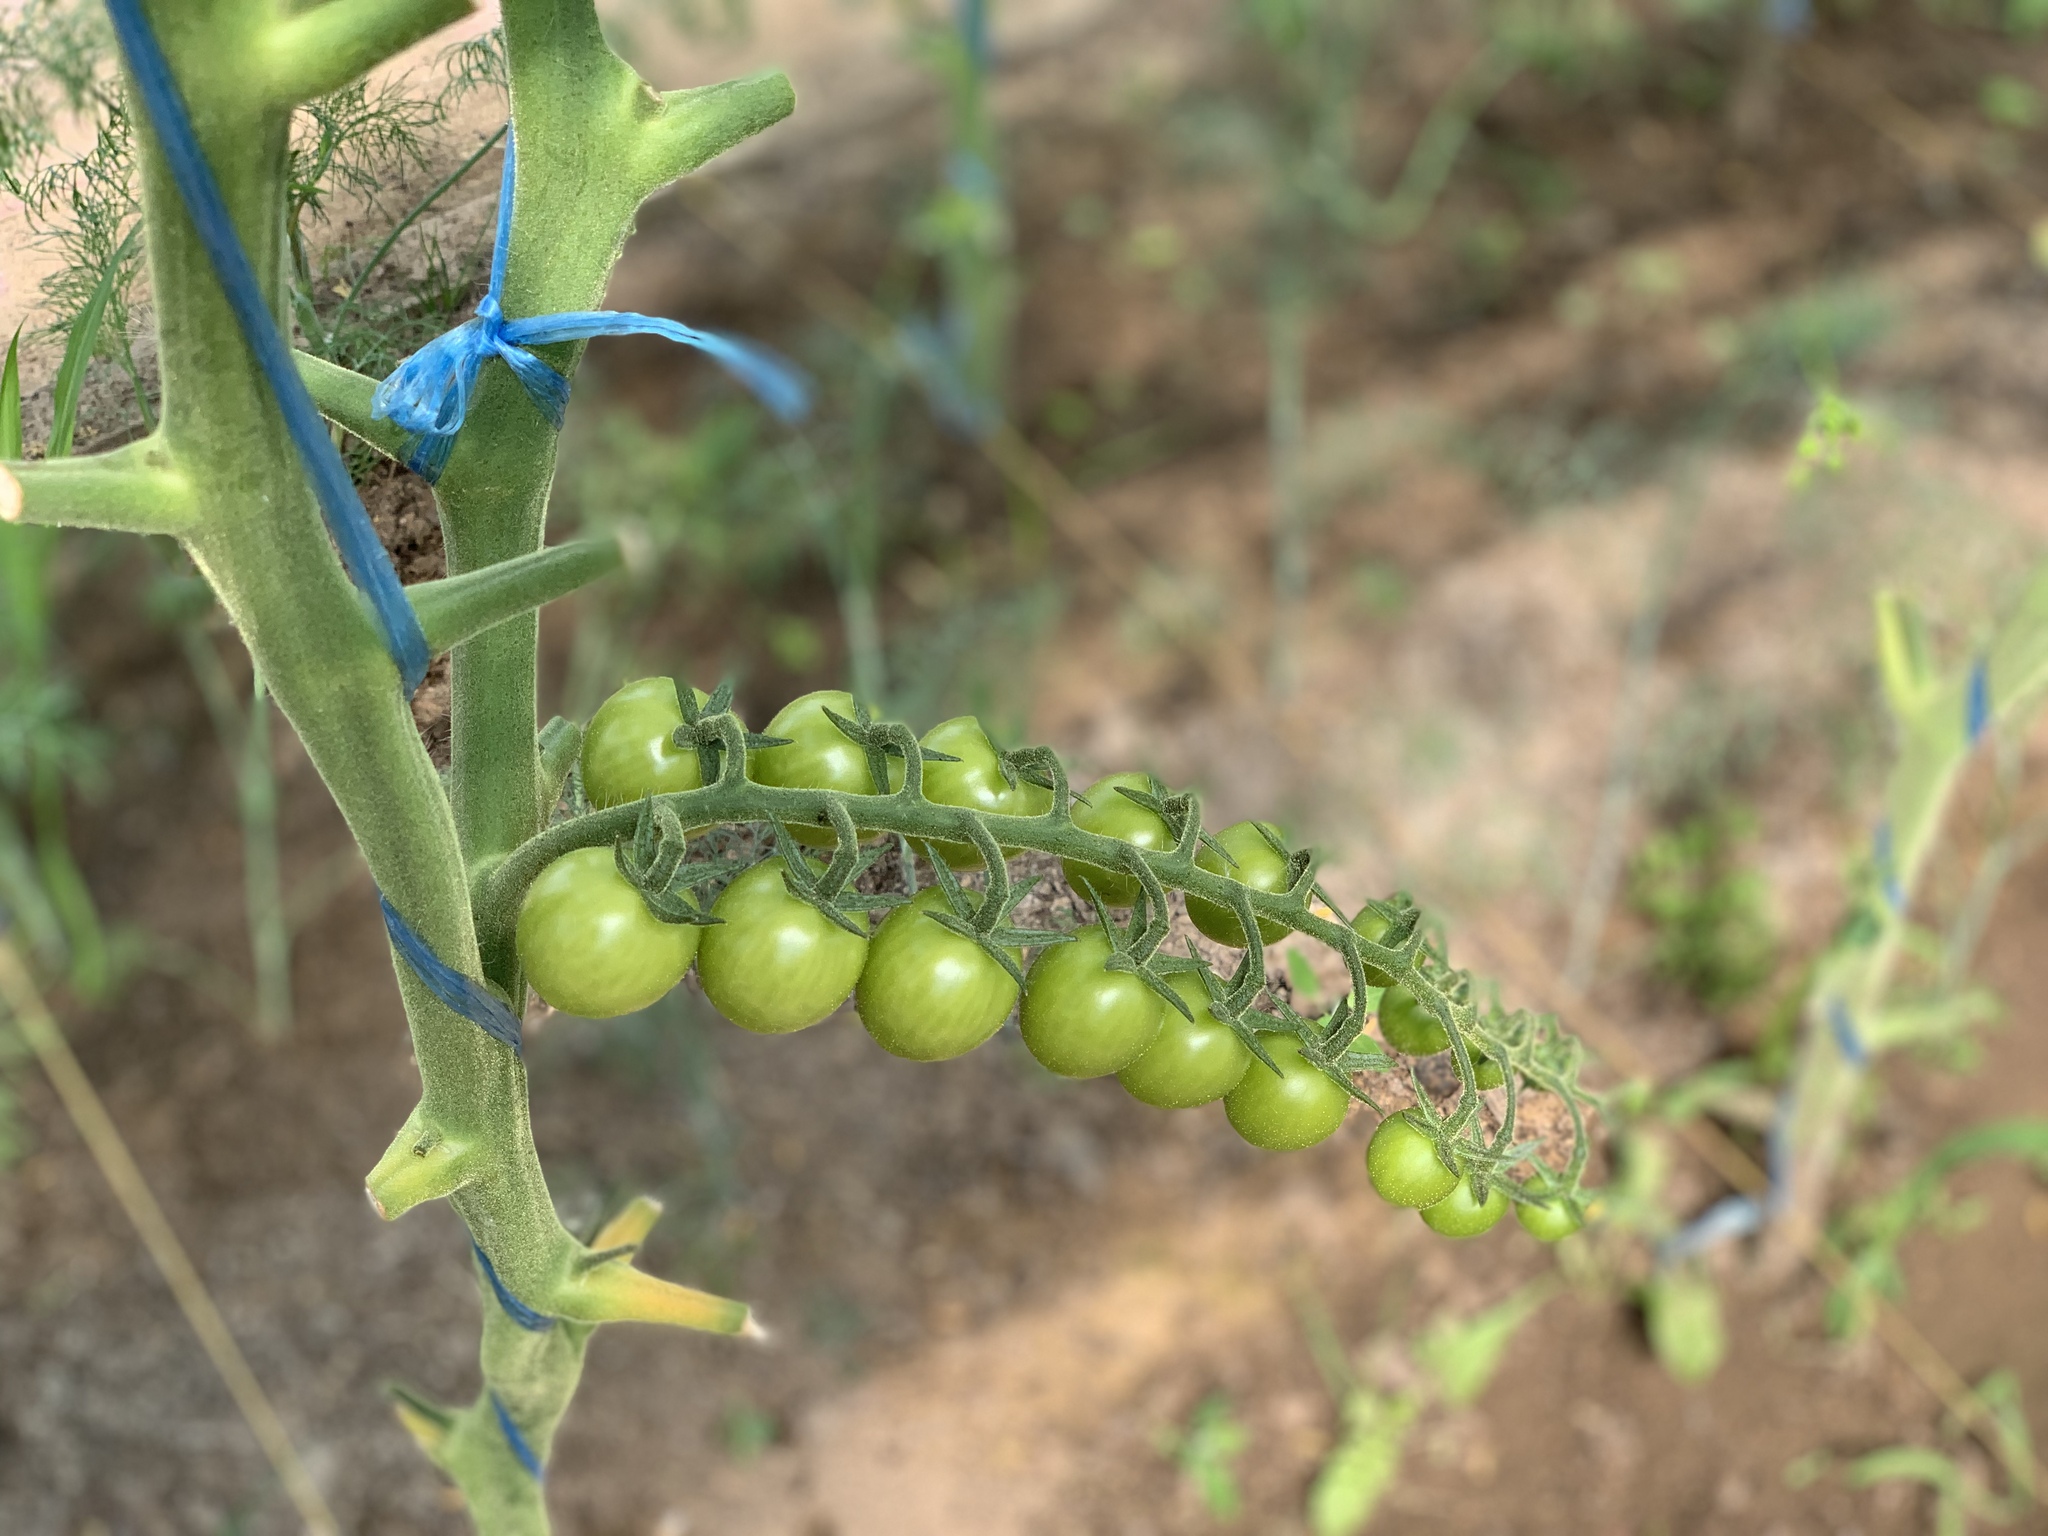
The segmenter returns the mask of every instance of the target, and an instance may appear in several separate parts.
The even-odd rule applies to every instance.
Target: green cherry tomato
[[[1537,1203],[1516,1202],[1514,1207],[1517,1219],[1524,1229],[1540,1241],[1552,1244],[1579,1231],[1583,1225],[1582,1217],[1568,1202],[1560,1198],[1550,1198]]]
[[[713,905],[712,915],[723,921],[705,930],[698,957],[698,975],[708,1000],[733,1023],[758,1034],[782,1034],[802,1029],[829,1017],[848,997],[862,973],[870,940],[842,929],[809,904],[789,892],[783,880],[784,861],[778,856],[763,861],[739,875]]]
[[[857,717],[854,696],[841,690],[825,690],[804,695],[784,706],[769,723],[765,735],[786,739],[787,745],[758,749],[749,754],[748,776],[760,784],[792,788],[825,789],[861,795],[878,793],[864,750],[827,718],[826,709],[850,721]],[[837,840],[830,827],[795,827],[797,839],[812,846],[831,847]],[[889,793],[902,787],[904,768],[901,758],[889,759]]]
[[[917,1061],[939,1061],[962,1055],[994,1036],[1018,998],[1018,985],[999,963],[976,944],[928,918],[928,912],[951,912],[941,890],[928,888],[888,916],[869,943],[867,959],[855,992],[856,1008],[868,1033],[890,1054]],[[1021,960],[1020,951],[1010,950],[1012,960]]]
[[[680,981],[698,950],[701,927],[663,922],[649,911],[636,888],[619,873],[611,847],[577,849],[551,862],[527,890],[516,926],[517,953],[528,981],[544,1001],[563,1012],[589,1018],[606,1018],[635,1011],[656,1002]]]
[[[1389,927],[1389,922],[1367,906],[1353,920],[1351,926],[1362,938],[1375,943],[1381,943]],[[1363,967],[1369,985],[1391,989],[1395,979],[1391,974],[1368,962]]]
[[[1166,850],[1174,845],[1165,819],[1119,792],[1126,788],[1142,793],[1151,793],[1152,779],[1148,774],[1128,772],[1109,775],[1088,787],[1085,804],[1077,800],[1072,813],[1074,824],[1085,831],[1125,841],[1145,850]],[[1107,870],[1085,861],[1063,860],[1063,871],[1069,884],[1079,891],[1078,877],[1086,878],[1110,907],[1129,907],[1135,903],[1142,887],[1136,877],[1118,870]]]
[[[1197,867],[1231,878],[1257,892],[1280,893],[1287,889],[1288,859],[1268,842],[1265,832],[1284,843],[1277,828],[1270,824],[1247,821],[1232,825],[1214,836],[1234,864],[1204,844],[1196,854]],[[1204,935],[1220,944],[1239,949],[1245,946],[1244,931],[1231,909],[1192,895],[1186,901],[1188,916]],[[1262,917],[1257,923],[1263,942],[1275,943],[1289,931],[1284,924]]]
[[[1041,1064],[1063,1077],[1092,1078],[1119,1072],[1144,1055],[1161,1033],[1166,1005],[1141,978],[1131,973],[1104,969],[1112,948],[1099,926],[1080,930],[1074,940],[1042,949],[1028,973],[1020,1013],[1020,1028],[1027,1047]]]
[[[1224,1100],[1228,1120],[1240,1136],[1252,1145],[1273,1151],[1300,1150],[1325,1140],[1339,1128],[1348,1113],[1351,1097],[1344,1089],[1302,1057],[1298,1041],[1285,1034],[1264,1034],[1260,1040],[1281,1070],[1277,1075],[1256,1058]]]
[[[1388,989],[1381,999],[1379,1016],[1381,1034],[1389,1046],[1403,1054],[1413,1056],[1432,1055],[1450,1048],[1450,1037],[1443,1023],[1404,987]]]
[[[704,785],[696,748],[677,748],[672,735],[684,722],[674,680],[655,676],[625,684],[595,712],[585,732],[581,750],[581,775],[584,792],[593,807],[601,809],[637,802],[645,796],[696,790]],[[692,690],[699,705],[708,700],[702,690]]]
[[[1003,777],[995,748],[976,717],[963,715],[934,726],[920,741],[923,746],[960,759],[956,762],[926,762],[923,767],[923,787],[926,798],[939,805],[968,808],[1004,815],[1022,817],[1041,815],[1051,806],[1051,790],[1021,781],[1013,788]],[[938,841],[936,849],[954,869],[981,868],[982,858],[972,844]]]
[[[1253,1058],[1235,1032],[1215,1016],[1199,974],[1178,971],[1168,976],[1170,986],[1189,1006],[1194,1018],[1190,1021],[1169,1005],[1163,1011],[1163,1022],[1158,1038],[1144,1054],[1118,1074],[1122,1086],[1138,1101],[1160,1108],[1189,1108],[1209,1103],[1229,1093],[1242,1079]]]
[[[1443,1163],[1430,1136],[1403,1114],[1394,1114],[1381,1121],[1368,1145],[1365,1162],[1375,1191],[1391,1205],[1416,1209],[1426,1208],[1449,1195],[1458,1182],[1458,1175]]]
[[[1475,1199],[1469,1176],[1461,1176],[1449,1194],[1418,1212],[1423,1221],[1441,1235],[1454,1238],[1467,1238],[1477,1236],[1491,1229],[1505,1215],[1510,1202],[1497,1181],[1493,1183],[1483,1204]]]
[[[1473,1056],[1475,1083],[1480,1090],[1487,1090],[1500,1087],[1505,1083],[1505,1073],[1500,1063],[1485,1055],[1475,1052]]]

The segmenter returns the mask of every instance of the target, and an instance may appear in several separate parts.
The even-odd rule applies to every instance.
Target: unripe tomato
[[[1174,844],[1165,819],[1119,792],[1123,788],[1149,794],[1153,784],[1148,774],[1128,772],[1104,776],[1086,791],[1087,803],[1075,802],[1072,815],[1075,825],[1083,830],[1128,842],[1145,850],[1167,850]],[[1108,870],[1084,861],[1065,860],[1062,867],[1068,883],[1080,891],[1077,876],[1086,878],[1109,907],[1129,907],[1135,903],[1142,887],[1136,877],[1118,870]]]
[[[889,758],[887,790],[877,790],[865,751],[826,717],[827,708],[849,721],[857,717],[853,695],[835,689],[806,694],[784,706],[769,723],[765,735],[786,739],[786,745],[758,749],[749,754],[748,776],[759,783],[780,787],[824,789],[862,795],[900,790],[905,766],[900,758]],[[837,841],[830,827],[796,826],[797,839],[811,846],[830,847]]]
[[[1342,1125],[1352,1101],[1344,1089],[1302,1057],[1299,1043],[1291,1035],[1265,1034],[1260,1040],[1281,1070],[1278,1075],[1255,1058],[1235,1088],[1225,1096],[1226,1114],[1233,1128],[1249,1144],[1274,1151],[1303,1149],[1325,1140]]]
[[[1510,1202],[1497,1181],[1493,1182],[1483,1203],[1474,1198],[1470,1176],[1460,1176],[1450,1194],[1418,1212],[1423,1221],[1441,1235],[1454,1238],[1474,1237],[1491,1229],[1505,1215]]]
[[[1161,1108],[1187,1108],[1206,1104],[1229,1093],[1242,1080],[1253,1057],[1233,1030],[1215,1016],[1200,975],[1179,971],[1168,976],[1169,985],[1191,1007],[1192,1021],[1168,1005],[1163,1011],[1163,1023],[1157,1039],[1145,1053],[1118,1074],[1122,1086],[1137,1100]]]
[[[1375,943],[1381,943],[1389,926],[1388,921],[1366,906],[1353,920],[1351,926],[1362,938]],[[1363,968],[1368,984],[1389,989],[1394,985],[1394,976],[1369,962],[1364,963]]]
[[[842,929],[815,908],[788,891],[783,878],[784,861],[779,855],[763,861],[739,875],[713,905],[711,915],[723,921],[706,929],[698,958],[698,974],[707,998],[733,1023],[758,1034],[782,1034],[808,1027],[830,1016],[848,997],[861,975],[870,940]]]
[[[516,926],[517,954],[528,981],[545,1002],[563,1012],[589,1018],[610,1018],[649,1006],[681,981],[699,947],[699,926],[663,922],[649,911],[636,888],[619,873],[611,847],[575,849],[550,863],[527,890]]]
[[[1505,1081],[1505,1073],[1500,1063],[1488,1056],[1475,1052],[1473,1058],[1475,1084],[1481,1091],[1501,1087]]]
[[[926,913],[951,910],[940,890],[929,887],[885,919],[869,944],[868,955],[855,992],[856,1008],[866,1030],[884,1049],[897,1056],[918,1061],[943,1061],[974,1049],[995,1034],[1018,999],[1018,986],[1001,965],[975,943],[931,920]],[[1019,951],[1011,950],[1013,961],[1022,959]]]
[[[1080,930],[1074,940],[1043,948],[1029,971],[1020,1012],[1021,1031],[1027,1047],[1040,1063],[1061,1076],[1090,1079],[1121,1071],[1145,1053],[1160,1035],[1166,1004],[1141,978],[1131,973],[1104,969],[1112,948],[1099,926]]]
[[[652,676],[625,684],[598,708],[585,732],[581,749],[581,778],[584,792],[592,806],[600,809],[633,803],[650,794],[668,794],[697,789],[704,785],[696,747],[677,748],[672,735],[684,722],[673,679]],[[693,690],[699,706],[708,700],[702,690]]]
[[[1258,892],[1283,893],[1287,887],[1288,860],[1267,841],[1260,828],[1279,838],[1279,830],[1270,824],[1247,821],[1232,825],[1214,836],[1216,841],[1236,863],[1227,865],[1223,857],[1205,845],[1199,848],[1195,861],[1200,868],[1228,877]],[[1186,898],[1187,913],[1197,928],[1214,942],[1242,949],[1247,941],[1236,915],[1227,907],[1191,895]],[[1261,938],[1266,943],[1276,942],[1289,931],[1284,924],[1262,917],[1257,921]]]
[[[1417,1209],[1426,1208],[1448,1196],[1458,1183],[1458,1174],[1443,1163],[1431,1138],[1404,1114],[1396,1113],[1381,1121],[1367,1147],[1366,1160],[1369,1177],[1377,1193],[1392,1205]]]
[[[1554,1243],[1579,1231],[1583,1225],[1583,1220],[1577,1211],[1563,1198],[1551,1198],[1538,1203],[1515,1203],[1515,1214],[1522,1227],[1541,1242]]]
[[[942,722],[923,735],[921,745],[960,759],[956,762],[926,762],[923,766],[923,794],[934,803],[1018,817],[1041,815],[1051,806],[1051,790],[1020,780],[1014,788],[1004,780],[995,748],[975,716],[962,716]],[[943,841],[933,845],[954,869],[980,868],[982,857],[971,844]],[[1015,851],[1004,849],[1006,857]]]
[[[1442,1022],[1404,987],[1388,989],[1381,999],[1379,1017],[1382,1036],[1393,1049],[1409,1056],[1428,1056],[1450,1048],[1450,1036]]]

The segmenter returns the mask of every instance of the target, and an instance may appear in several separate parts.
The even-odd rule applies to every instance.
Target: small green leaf
[[[1354,1536],[1364,1529],[1397,1475],[1405,1442],[1419,1405],[1410,1395],[1385,1396],[1362,1388],[1347,1395],[1343,1408],[1344,1429],[1341,1438],[1317,1474],[1309,1493],[1307,1513],[1313,1536]]]
[[[1648,1336],[1657,1358],[1671,1376],[1685,1385],[1697,1385],[1709,1379],[1719,1370],[1727,1351],[1726,1330],[1718,1293],[1711,1280],[1693,1270],[1662,1271],[1650,1281],[1643,1294]]]
[[[1880,589],[1874,600],[1879,669],[1887,700],[1895,716],[1906,720],[1917,714],[1937,685],[1924,620],[1917,606],[1897,592]]]
[[[1433,1377],[1444,1401],[1459,1408],[1475,1402],[1490,1382],[1510,1341],[1523,1324],[1555,1294],[1554,1286],[1540,1279],[1516,1292],[1505,1301],[1470,1318],[1445,1318],[1435,1323],[1413,1349],[1417,1363]]]
[[[1184,1431],[1167,1430],[1159,1439],[1160,1450],[1174,1460],[1210,1515],[1221,1522],[1234,1519],[1242,1510],[1242,1495],[1233,1466],[1248,1445],[1249,1435],[1234,1414],[1227,1398],[1218,1392],[1204,1399],[1196,1408]]]
[[[90,298],[71,329],[54,388],[52,429],[45,457],[53,459],[71,456],[78,404],[88,364],[95,350],[101,325],[120,272],[142,231],[138,222],[109,260]]]
[[[0,460],[19,461],[23,453],[23,432],[18,350],[20,329],[18,325],[7,350],[4,367],[0,372]]]

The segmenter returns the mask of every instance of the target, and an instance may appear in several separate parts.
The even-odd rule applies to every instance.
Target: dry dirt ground
[[[1870,680],[1868,592],[1889,581],[1926,600],[1958,656],[2048,548],[2048,319],[2021,240],[1967,201],[1929,204],[1914,169],[1826,103],[1791,98],[1784,158],[1730,179],[1696,130],[1612,137],[1582,161],[1611,222],[1583,251],[1561,234],[1537,297],[1480,312],[1414,309],[1431,264],[1392,259],[1381,290],[1329,320],[1311,447],[1325,524],[1297,703],[1273,712],[1228,696],[1073,554],[1064,617],[1033,654],[1034,733],[1096,767],[1141,764],[1208,790],[1213,822],[1277,810],[1332,855],[1331,887],[1349,900],[1405,882],[1450,915],[1453,950],[1480,919],[1518,924],[1560,953],[1627,688],[1642,690],[1644,807],[1702,784],[1732,786],[1758,813],[1755,849],[1793,956],[1831,929],[1887,750]],[[1010,1032],[957,1065],[920,1069],[879,1054],[849,1017],[790,1041],[745,1036],[684,994],[632,1021],[551,1021],[531,1050],[536,1135],[559,1203],[573,1220],[646,1189],[671,1207],[645,1261],[654,1271],[749,1298],[778,1335],[770,1349],[617,1328],[600,1334],[549,1475],[559,1529],[582,1536],[1048,1536],[1303,1530],[1303,1490],[1337,1426],[1298,1314],[1312,1295],[1353,1345],[1499,1300],[1554,1262],[1512,1227],[1454,1247],[1373,1199],[1358,1161],[1364,1127],[1285,1160],[1248,1151],[1213,1111],[1168,1116],[1038,1070]],[[326,905],[297,945],[298,1027],[267,1049],[189,987],[145,973],[111,1010],[66,1014],[82,1056],[349,1532],[425,1536],[462,1525],[376,1391],[392,1377],[452,1401],[473,1392],[477,1297],[453,1214],[430,1207],[386,1228],[358,1191],[417,1089],[370,889],[358,878]],[[1597,1288],[1568,1289],[1517,1337],[1490,1392],[1417,1438],[1380,1524],[1447,1533],[1905,1533],[1931,1529],[1931,1506],[1906,1488],[1788,1487],[1785,1467],[1803,1454],[1942,1439],[1939,1409],[1879,1345],[1826,1342],[1814,1283],[1759,1284],[1727,1254],[1732,1358],[1710,1385],[1681,1390],[1650,1361],[1632,1311]],[[0,1178],[0,1533],[51,1536],[287,1531],[290,1517],[245,1431],[48,1093],[15,1070],[36,1150]],[[1261,634],[1266,491],[1255,335],[1226,319],[1190,324],[1144,281],[1060,237],[1056,211],[1091,174],[1146,202],[1168,197],[1122,127],[1037,112],[1019,152],[1036,307],[1026,371],[1045,389],[1082,377],[1105,348],[1162,403],[1206,424],[1200,449],[1107,487],[1095,504],[1172,572],[1171,596],[1249,641]],[[91,621],[131,580],[111,559],[80,570],[72,650],[121,752],[82,843],[110,917],[235,964],[243,951],[232,794],[198,702],[152,631]],[[1707,427],[1715,339],[1824,275],[1857,284],[1889,319],[1844,375],[1877,427],[1842,478],[1791,491],[1786,432]],[[1989,1212],[1972,1231],[1908,1243],[1909,1314],[1967,1378],[2010,1367],[2039,1416],[2048,1393],[2048,1195],[2005,1169],[1965,1176]],[[1981,957],[2009,1012],[1971,1077],[1892,1063],[1855,1181],[1875,1184],[1962,1124],[2047,1109],[2048,865],[2036,857],[2013,878]],[[1708,1059],[1753,1020],[1714,1020],[1642,979],[1645,931],[1617,914],[1596,999],[1668,1073]],[[654,217],[623,278],[637,301],[772,311],[775,274],[716,257],[717,240],[674,212]],[[1243,1515],[1219,1527],[1158,1447],[1216,1392],[1247,1427]],[[289,874],[322,879],[346,840],[302,756],[281,748]],[[1587,443],[1602,420],[1629,424],[1655,472],[1563,473],[1548,443]],[[1626,640],[1660,559],[1676,563],[1660,645],[1631,685]],[[1865,64],[1938,82],[1954,63],[1905,23]],[[1630,286],[1648,251],[1692,276],[1677,288]],[[1673,1197],[1695,1207],[1720,1192],[1702,1169],[1680,1168]],[[621,397],[649,393],[637,352],[612,370]],[[1550,123],[1564,149],[1603,131]]]

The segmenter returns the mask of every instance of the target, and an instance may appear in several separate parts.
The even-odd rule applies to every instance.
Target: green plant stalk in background
[[[1945,678],[1936,675],[1923,620],[1908,600],[1882,591],[1876,601],[1879,670],[1898,733],[1899,751],[1883,791],[1883,821],[1873,854],[1873,868],[1835,941],[1815,967],[1804,1010],[1806,1029],[1790,1089],[1778,1197],[1782,1203],[1767,1246],[1766,1267],[1789,1267],[1824,1219],[1831,1175],[1844,1146],[1867,1059],[1939,1031],[1941,1021],[1892,1000],[1898,964],[1912,931],[1910,908],[1964,769],[1982,744],[2023,729],[2048,692],[2048,570],[2036,575],[2013,614],[2001,625],[1974,665]],[[1951,1000],[1951,1007],[1975,1011],[1981,1000],[1966,991]],[[1981,716],[1979,734],[1971,731],[1973,713]]]
[[[1280,77],[1282,126],[1265,145],[1271,162],[1263,236],[1263,294],[1268,369],[1267,418],[1273,506],[1271,548],[1273,616],[1268,656],[1268,684],[1277,695],[1288,697],[1296,687],[1302,611],[1309,595],[1314,514],[1306,484],[1309,342],[1315,316],[1330,286],[1314,248],[1333,238],[1345,263],[1355,260],[1355,246],[1396,246],[1416,236],[1441,196],[1480,114],[1524,66],[1515,42],[1495,39],[1483,46],[1434,103],[1387,194],[1374,194],[1352,162],[1359,74],[1375,23],[1347,12],[1339,0],[1292,0],[1276,5],[1247,0],[1244,16]]]

